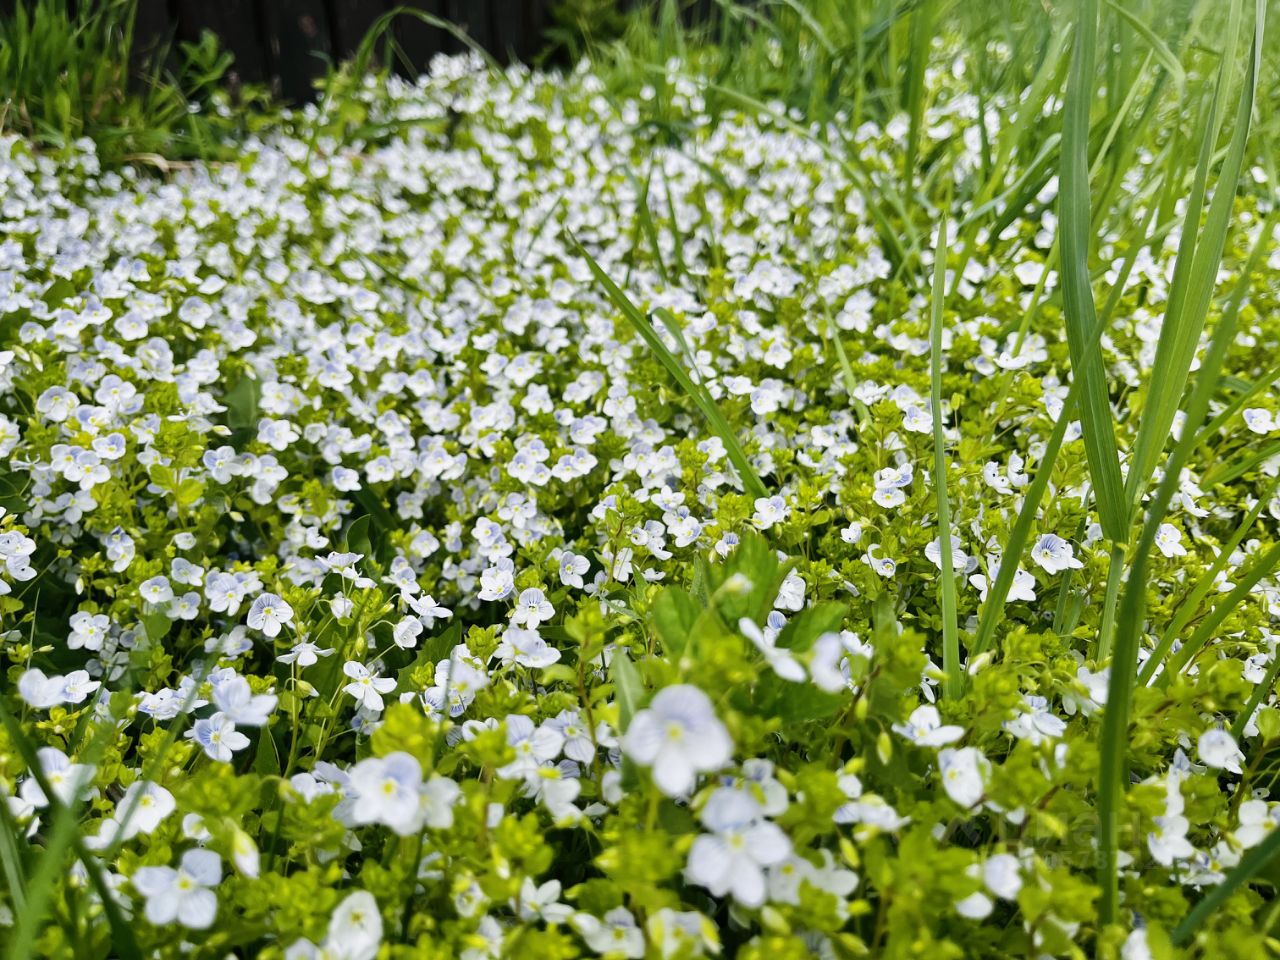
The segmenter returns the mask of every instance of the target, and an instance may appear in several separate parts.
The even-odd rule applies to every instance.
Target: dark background
[[[545,48],[545,31],[553,22],[549,12],[554,0],[138,0],[134,30],[135,50],[140,56],[169,43],[198,41],[203,30],[215,32],[223,48],[235,56],[228,84],[263,84],[285,102],[297,103],[313,98],[312,81],[325,74],[327,67],[353,55],[371,25],[383,14],[399,7],[412,8],[465,27],[467,34],[502,62],[518,59],[528,61]],[[393,65],[402,72],[416,74],[424,69],[434,54],[463,52],[465,45],[448,32],[403,15],[395,20],[393,33],[407,60]],[[0,14],[9,14],[21,0],[0,0]],[[67,0],[74,9],[77,0]]]
[[[232,69],[242,83],[269,84],[276,95],[294,103],[310,98],[312,80],[324,74],[327,64],[352,56],[371,25],[387,11],[403,5],[464,26],[468,34],[502,61],[530,58],[542,48],[551,0],[334,0],[139,0],[135,34],[144,45],[150,37],[172,36],[179,41],[197,41],[202,30],[212,30],[235,59]],[[457,38],[408,15],[395,20],[394,36],[414,68],[422,69],[436,53],[457,53],[466,48]]]

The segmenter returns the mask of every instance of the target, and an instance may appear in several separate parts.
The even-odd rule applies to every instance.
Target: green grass
[[[165,38],[148,51],[134,34],[137,0],[103,0],[97,3],[72,3],[68,0],[31,0],[15,4],[12,13],[0,18],[0,130],[17,132],[45,150],[61,152],[83,136],[95,141],[102,163],[111,167],[127,161],[148,162],[165,169],[173,161],[231,156],[227,138],[245,133],[251,122],[265,122],[255,115],[266,103],[264,90],[240,88],[235,111],[204,108],[231,102],[224,84],[233,58],[219,47],[214,35],[206,32],[198,43],[180,43],[171,48]]]
[[[944,670],[946,677],[944,691],[948,697],[959,697],[963,691],[964,678],[961,666],[954,563],[953,559],[951,513],[948,493],[946,439],[944,426],[942,380],[943,357],[942,336],[944,320],[947,249],[947,224],[945,218],[938,223],[932,283],[930,336],[931,352],[931,403],[934,456],[934,482],[941,561],[939,578],[942,614]]]

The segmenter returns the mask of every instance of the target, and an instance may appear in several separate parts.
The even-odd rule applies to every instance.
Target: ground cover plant
[[[1080,3],[1003,17],[941,5],[727,7],[711,28],[688,31],[670,6],[634,17],[567,74],[441,57],[419,81],[339,70],[314,104],[235,144],[235,159],[150,172],[103,161],[87,139],[49,149],[15,133],[0,139],[0,559],[0,936],[10,957],[916,957],[1250,957],[1275,954],[1280,705],[1275,701],[1280,425],[1275,184],[1266,106],[1276,91],[1265,4]]]

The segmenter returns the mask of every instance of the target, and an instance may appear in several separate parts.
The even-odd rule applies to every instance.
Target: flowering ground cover
[[[360,80],[242,146],[239,161],[186,167],[165,178],[99,166],[91,143],[56,161],[15,136],[0,141],[0,633],[7,666],[0,692],[0,932],[13,956],[512,957],[1260,957],[1272,954],[1280,713],[1275,702],[1280,439],[1272,176],[1249,144],[1262,8],[1201,26],[1226,46],[1200,65],[1209,149],[1191,148],[1151,91],[1192,81],[1158,37],[1111,127],[1090,134],[1091,27],[1079,20],[1064,85],[985,104],[962,79],[974,60],[942,44],[922,81],[928,109],[842,134],[718,86],[675,59],[626,96],[586,66],[565,76],[442,58],[421,81]],[[1042,158],[998,121],[1023,110],[1061,117]],[[913,185],[901,159],[915,153],[947,172]]]

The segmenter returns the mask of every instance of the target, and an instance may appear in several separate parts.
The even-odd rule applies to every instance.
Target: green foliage
[[[228,138],[245,132],[244,111],[266,103],[263,91],[241,87],[233,96],[225,86],[232,59],[207,31],[197,43],[183,42],[172,49],[164,42],[145,50],[134,31],[138,0],[73,3],[69,0],[21,0],[0,18],[0,130],[18,132],[46,150],[67,152],[81,137],[93,140],[102,163],[112,168],[126,161],[149,163],[165,170],[171,162],[234,155]]]

